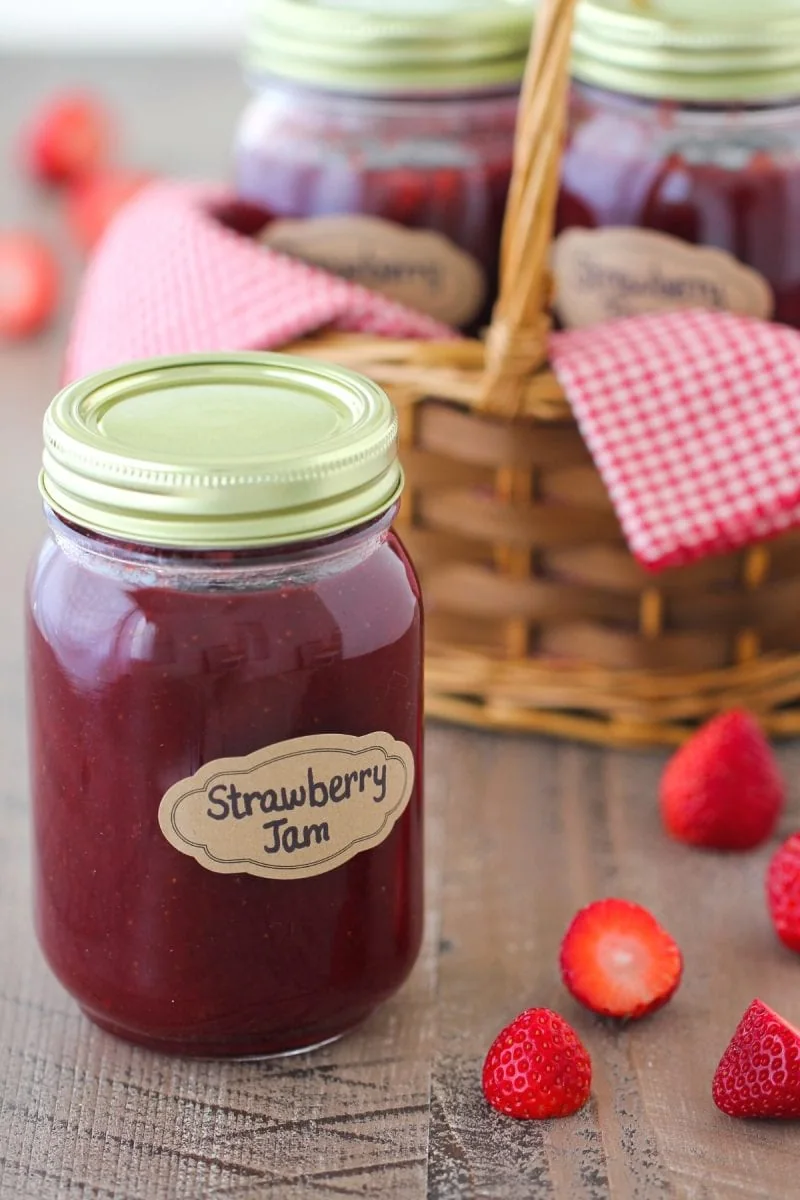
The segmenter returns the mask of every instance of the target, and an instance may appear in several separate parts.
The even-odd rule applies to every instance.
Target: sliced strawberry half
[[[0,233],[0,336],[10,339],[21,338],[36,332],[46,324],[54,312],[59,292],[59,269],[55,258],[48,245],[35,235],[19,231]]]
[[[71,92],[54,96],[45,103],[35,115],[23,138],[23,153],[30,173],[39,181],[55,185],[71,181],[99,168],[107,160],[111,139],[111,119],[105,106],[98,98],[83,92]]]
[[[800,1032],[760,1000],[756,999],[745,1012],[720,1062],[713,1079],[712,1094],[716,1106],[729,1116],[744,1118],[800,1118]]]
[[[562,942],[560,953],[561,974],[566,987],[578,1001],[599,1014],[619,1018],[640,1018],[664,1005],[676,991],[681,979],[683,967],[682,955],[676,943],[650,912],[641,906],[623,899],[609,898],[592,903],[580,911],[573,920]]]

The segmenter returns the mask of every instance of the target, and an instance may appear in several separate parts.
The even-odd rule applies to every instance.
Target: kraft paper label
[[[213,760],[192,776],[178,782],[165,793],[158,810],[161,832],[175,849],[196,859],[206,869],[221,873],[245,873],[273,879],[303,878],[330,871],[386,839],[409,802],[414,782],[415,766],[411,747],[380,731],[362,738],[345,735],[317,735],[280,742],[245,757]]]
[[[481,267],[472,257],[438,233],[425,230],[410,230],[375,216],[344,215],[296,220],[280,219],[269,224],[261,233],[258,240],[269,248],[319,267],[453,326],[467,325],[477,317],[483,307],[486,291],[486,281]]]
[[[635,228],[576,229],[565,230],[556,240],[553,251],[553,269],[556,290],[555,309],[562,324],[570,329],[621,317],[693,307],[715,309],[767,319],[773,315],[774,297],[768,282],[757,272],[744,266],[725,251],[689,245],[669,235]]]

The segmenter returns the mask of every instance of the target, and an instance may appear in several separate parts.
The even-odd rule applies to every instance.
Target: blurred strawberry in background
[[[145,172],[121,169],[113,169],[92,174],[76,181],[69,189],[65,198],[65,212],[68,228],[78,248],[87,252],[94,247],[119,209],[154,177]]]
[[[60,273],[56,259],[50,248],[38,235],[25,231],[0,232],[0,337],[7,339],[21,338],[37,332],[47,324],[55,309],[59,293]]]
[[[117,165],[115,152],[119,143],[118,126],[104,99],[85,90],[71,89],[46,97],[20,132],[17,161],[33,184],[53,190],[62,209],[65,225],[73,243],[82,254],[89,255],[120,208],[154,177],[147,171]],[[0,339],[9,340],[27,337],[42,330],[54,315],[59,297],[61,273],[57,259],[47,243],[33,230],[0,230]]]
[[[109,111],[100,99],[88,93],[76,92],[52,96],[37,110],[29,126],[23,131],[21,149],[26,172],[36,181],[54,186],[69,183],[101,168],[109,159],[113,133],[113,124]]]

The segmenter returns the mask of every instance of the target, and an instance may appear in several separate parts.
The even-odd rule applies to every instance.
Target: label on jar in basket
[[[159,825],[171,845],[209,870],[220,873],[245,873],[272,879],[300,879],[330,871],[385,840],[410,801],[416,769],[410,746],[381,731],[366,736],[316,735],[280,742],[245,757],[213,760],[193,774],[170,787],[159,806]]]
[[[469,325],[480,314],[486,295],[486,281],[481,266],[468,254],[437,232],[406,228],[378,217],[359,215],[344,215],[293,220],[279,219],[269,224],[261,233],[258,240],[267,247],[328,271],[456,327]]]
[[[757,271],[743,265],[725,251],[690,245],[672,236],[653,231],[622,227],[591,230],[575,228],[564,231],[554,242],[552,266],[555,282],[555,311],[566,328],[578,328],[621,317],[686,308],[706,308],[769,319],[775,306],[771,286]]]

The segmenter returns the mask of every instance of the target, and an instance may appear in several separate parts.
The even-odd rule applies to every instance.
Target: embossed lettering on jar
[[[411,0],[261,0],[252,10],[247,65],[255,94],[239,124],[235,149],[236,188],[243,199],[264,209],[271,218],[261,236],[265,244],[335,272],[448,323],[470,329],[488,318],[496,293],[500,237],[511,171],[518,93],[530,38],[532,0],[433,0],[422,5]]]
[[[156,1049],[189,1055],[260,1056],[309,1048],[348,1031],[402,984],[418,954],[422,921],[422,835],[421,614],[417,578],[392,525],[402,485],[393,409],[380,389],[347,371],[274,355],[214,355],[138,364],[73,384],[57,397],[47,414],[42,482],[49,535],[31,572],[29,587],[29,680],[37,927],[49,965],[88,1015],[107,1030]]]
[[[563,324],[574,327],[621,316],[680,307],[717,308],[780,321],[800,328],[800,12],[794,0],[767,0],[756,6],[744,0],[656,0],[643,6],[632,0],[582,0],[577,10],[568,142],[564,157],[555,256],[558,314]]]

